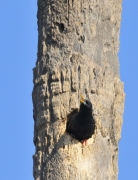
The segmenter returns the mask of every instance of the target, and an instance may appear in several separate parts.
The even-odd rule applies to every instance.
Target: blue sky
[[[37,8],[37,2],[32,0],[26,1],[16,1],[14,0],[9,2],[5,1],[1,1],[0,12],[0,25],[1,23],[0,32],[0,77],[0,120],[0,135],[1,139],[0,154],[0,178],[6,180],[33,180],[32,171],[33,162],[31,157],[34,153],[33,134],[32,101],[31,94],[33,86],[32,79],[32,69],[35,65],[37,50],[37,22],[36,18]],[[124,121],[121,140],[119,144],[119,180],[138,180],[138,164],[137,166],[138,158],[138,141],[137,139],[138,113],[136,102],[138,99],[138,75],[138,44],[137,46],[138,40],[138,0],[124,0],[123,5],[123,10],[121,28],[119,60],[120,58],[120,73],[121,79],[125,84],[125,89],[126,97],[125,106]]]
[[[125,104],[124,121],[122,133],[122,136],[119,147],[119,180],[138,180],[138,164],[137,166],[138,158],[138,129],[137,131],[138,125],[138,108],[137,104],[138,96],[138,47],[138,13],[138,1],[136,0],[124,0],[123,5],[122,21],[121,25],[120,48],[119,56],[120,62],[120,69],[121,79],[125,84],[125,89],[126,97]]]

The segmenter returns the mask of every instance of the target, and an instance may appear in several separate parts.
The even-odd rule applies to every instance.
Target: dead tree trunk
[[[34,69],[34,87],[33,92],[34,118],[34,142],[36,149],[35,155],[33,156],[34,162],[34,180],[116,180],[118,173],[118,142],[121,136],[122,118],[124,102],[124,98],[123,85],[119,78],[119,65],[117,56],[119,45],[119,33],[120,25],[122,0],[113,0],[111,1],[105,0],[38,0],[38,54],[36,65]],[[94,135],[88,140],[88,144],[84,147],[77,140],[73,139],[68,135],[64,134],[68,115],[74,110],[79,108],[79,100],[81,94],[90,99],[93,105],[93,113],[97,127]]]

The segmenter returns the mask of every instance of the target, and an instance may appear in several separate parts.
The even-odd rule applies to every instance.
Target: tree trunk
[[[36,149],[35,155],[33,156],[34,164],[34,180],[116,180],[118,173],[118,142],[121,135],[122,117],[124,106],[124,99],[123,84],[119,78],[119,65],[118,60],[119,36],[122,0],[114,0],[110,1],[106,0],[38,0],[38,56],[34,73],[33,106],[34,104],[34,142]],[[73,111],[77,111],[80,105],[79,100],[81,94],[92,102],[93,106],[93,113],[96,123],[96,129],[94,135],[88,141],[86,146],[82,147],[81,143],[71,137],[65,133],[67,118]]]

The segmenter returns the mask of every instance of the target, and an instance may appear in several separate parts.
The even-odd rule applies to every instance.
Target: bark
[[[38,0],[38,50],[36,66],[33,70],[34,74],[33,104],[34,108],[34,142],[36,149],[34,157],[33,155],[34,165],[33,173],[35,180],[116,180],[118,173],[118,143],[121,136],[122,118],[124,106],[124,99],[123,84],[120,80],[119,75],[119,64],[117,55],[119,46],[119,35],[121,15],[122,0]],[[93,115],[95,119],[97,128],[94,135],[88,141],[87,145],[84,147],[76,140],[64,133],[68,116],[79,108],[79,101],[81,93],[93,103]]]

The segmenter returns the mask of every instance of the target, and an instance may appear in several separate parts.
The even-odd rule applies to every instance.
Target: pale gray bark
[[[34,104],[34,142],[36,149],[35,155],[33,156],[34,162],[34,180],[116,180],[118,173],[118,142],[121,136],[122,117],[124,106],[124,98],[123,85],[119,77],[119,65],[118,61],[119,35],[121,14],[122,0],[38,0],[38,56],[34,73],[33,106]],[[96,123],[97,128],[94,135],[88,141],[87,146],[83,147],[77,140],[73,139],[68,135],[64,134],[68,115],[75,109],[79,109],[79,100],[81,93],[93,103],[93,113]]]

